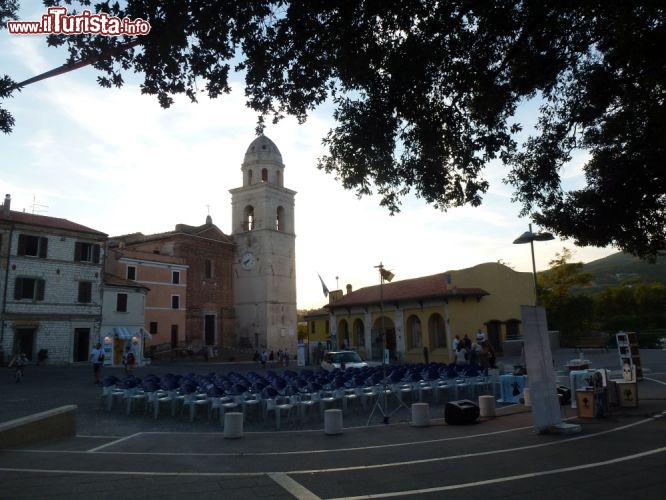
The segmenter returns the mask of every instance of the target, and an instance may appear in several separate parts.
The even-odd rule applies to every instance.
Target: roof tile
[[[433,275],[388,283],[384,283],[382,293],[384,302],[391,302],[409,300],[420,300],[451,297],[455,296],[466,297],[482,297],[490,294],[485,290],[480,288],[461,288],[448,285],[447,272]],[[344,306],[371,304],[380,303],[380,292],[381,284],[362,288],[345,295],[340,299],[328,305],[329,308]]]

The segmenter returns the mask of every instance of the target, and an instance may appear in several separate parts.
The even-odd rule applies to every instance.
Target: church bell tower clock
[[[294,199],[296,192],[283,187],[284,167],[281,155],[276,145],[267,136],[261,135],[254,140],[247,149],[241,169],[243,178],[242,187],[230,190],[232,198],[232,235],[236,245],[232,274],[234,281],[234,301],[237,341],[241,345],[250,343],[257,350],[287,350],[292,355],[296,354],[297,330],[295,259]]]

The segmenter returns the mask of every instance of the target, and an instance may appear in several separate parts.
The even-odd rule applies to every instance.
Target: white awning
[[[117,338],[124,339],[130,339],[134,337],[139,337],[152,338],[152,335],[148,331],[143,328],[139,327],[138,329],[120,326],[112,328]]]
[[[114,327],[114,331],[117,337],[121,339],[130,339],[135,335],[126,327],[122,327],[118,326],[120,327]]]

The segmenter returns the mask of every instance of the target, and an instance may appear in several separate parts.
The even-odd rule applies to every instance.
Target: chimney
[[[3,206],[3,212],[5,215],[9,214],[10,210],[11,202],[11,195],[6,193]]]
[[[351,294],[352,290],[352,286],[351,284],[347,284],[346,287],[346,292],[347,294]]]

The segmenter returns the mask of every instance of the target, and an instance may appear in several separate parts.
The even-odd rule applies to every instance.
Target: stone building
[[[264,135],[256,138],[248,147],[241,167],[243,186],[230,190],[232,201],[232,236],[236,246],[233,264],[235,325],[239,338],[246,344],[259,349],[286,350],[292,354],[296,353],[297,337],[296,272],[295,257],[295,192],[284,186],[284,166],[280,152],[275,144]]]
[[[35,360],[40,350],[48,353],[49,362],[64,363],[87,361],[92,344],[99,339],[101,318],[103,271],[106,234],[68,220],[11,210],[11,196],[7,195],[0,213],[0,345],[3,359],[13,353],[24,352],[30,360]]]
[[[149,235],[137,233],[113,237],[109,240],[109,249],[123,256],[119,261],[126,273],[132,262],[137,266],[136,272],[143,274],[150,272],[150,278],[144,281],[138,273],[136,278],[151,289],[147,297],[146,327],[153,337],[150,341],[151,345],[169,344],[172,348],[188,346],[198,349],[204,346],[237,346],[237,339],[234,330],[232,263],[234,256],[234,245],[232,240],[213,224],[212,219],[209,215],[202,226],[177,224],[173,231]],[[158,319],[159,310],[167,310],[169,318]],[[178,316],[180,310],[184,315],[184,324],[182,329]],[[169,286],[171,291],[164,291],[165,286]],[[158,294],[169,296],[157,298]]]

